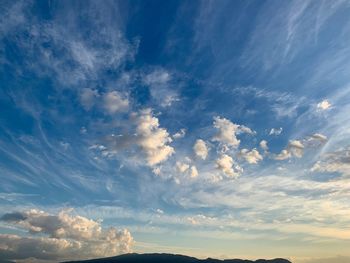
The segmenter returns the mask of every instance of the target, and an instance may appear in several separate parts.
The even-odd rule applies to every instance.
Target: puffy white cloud
[[[188,175],[192,178],[194,178],[198,176],[198,171],[196,167],[197,166],[192,165],[192,166],[186,163],[178,162],[176,162],[176,168],[179,173],[182,173]]]
[[[255,148],[250,151],[247,149],[242,149],[240,152],[240,156],[244,158],[248,163],[252,164],[256,164],[260,161],[264,159],[263,158],[258,151]]]
[[[249,128],[245,126],[232,123],[229,119],[218,117],[214,117],[214,124],[213,122],[214,127],[218,130],[217,134],[213,137],[213,141],[217,141],[225,145],[227,145],[233,147],[238,147],[240,143],[240,141],[237,137],[238,134],[243,133],[254,134],[256,133]]]
[[[112,92],[108,92],[103,95],[103,108],[110,114],[114,114],[117,112],[123,112],[128,110],[129,106],[129,102],[128,98],[124,95],[117,91],[110,91]]]
[[[194,178],[198,176],[198,174],[199,174],[197,169],[196,166],[191,166],[190,173],[191,178]]]
[[[174,134],[173,137],[175,139],[179,139],[184,137],[186,133],[186,130],[184,129],[180,129],[180,131]]]
[[[55,259],[57,260],[83,258],[112,256],[117,254],[129,252],[133,243],[133,238],[128,230],[119,230],[113,227],[106,229],[102,228],[100,222],[79,216],[72,216],[68,211],[63,211],[56,215],[33,209],[28,211],[5,214],[1,219],[8,223],[16,225],[26,230],[33,235],[38,234],[38,236],[28,236],[24,237],[16,235],[8,235],[0,234],[0,257],[8,259],[24,259],[28,258],[45,259]]]
[[[330,109],[332,105],[331,104],[328,100],[324,100],[320,102],[317,104],[317,109],[322,110],[326,110]]]
[[[208,154],[208,148],[205,142],[201,139],[197,139],[193,147],[194,152],[196,156],[204,160],[205,160]]]
[[[256,132],[252,130],[248,127],[243,125],[239,125],[238,133],[245,133],[253,135],[257,134],[256,133]]]
[[[174,148],[168,145],[172,140],[165,128],[159,128],[159,121],[157,117],[152,116],[152,111],[149,109],[145,109],[140,112],[136,119],[137,144],[142,148],[146,155],[147,163],[149,166],[153,166],[162,162],[166,160],[175,152]]]
[[[291,154],[288,150],[284,149],[283,150],[273,158],[276,160],[285,160],[291,158]]]
[[[279,128],[272,128],[269,133],[269,135],[276,135],[277,136],[281,134],[283,130],[283,128],[281,127]]]
[[[300,140],[291,140],[288,145],[286,149],[284,149],[278,154],[273,158],[276,160],[285,160],[290,158],[294,156],[295,157],[300,158],[302,157],[304,152],[304,148],[305,148],[303,144]]]
[[[190,167],[190,165],[185,163],[177,162],[176,163],[176,167],[179,172],[183,173],[187,171]]]
[[[336,172],[341,174],[344,176],[350,176],[350,150],[348,147],[347,149],[343,149],[329,153],[325,154],[320,161],[316,162],[312,168],[311,167],[311,171],[326,172]]]
[[[238,170],[237,168],[239,167],[234,167],[234,163],[233,158],[225,154],[222,154],[216,161],[216,165],[219,170],[220,170],[229,177],[235,178],[239,176],[240,174],[239,168]]]
[[[95,105],[96,101],[96,99],[99,95],[97,90],[91,89],[89,88],[85,88],[81,90],[79,95],[80,101],[80,102],[85,110],[89,110]]]
[[[288,149],[292,155],[298,158],[301,158],[303,156],[304,150],[304,146],[302,142],[298,140],[292,140],[289,142]]]
[[[261,140],[263,141],[260,141],[259,145],[261,149],[265,150],[263,151],[268,151],[269,150],[267,141],[265,140]]]

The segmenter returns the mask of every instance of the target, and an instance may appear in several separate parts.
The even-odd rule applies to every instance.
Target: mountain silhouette
[[[134,253],[130,254],[126,254],[118,256],[105,258],[95,259],[76,261],[68,261],[62,263],[124,263],[291,263],[291,261],[285,259],[279,258],[269,260],[261,259],[255,260],[229,259],[222,260],[209,258],[205,259],[199,259],[192,257],[182,255],[174,254],[166,254],[164,253],[160,254],[154,253],[156,254],[139,254]]]

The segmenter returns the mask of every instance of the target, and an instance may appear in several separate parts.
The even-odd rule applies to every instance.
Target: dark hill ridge
[[[288,260],[280,258],[268,260],[263,259],[259,259],[255,261],[250,260],[234,259],[229,259],[221,260],[209,258],[205,259],[199,259],[192,257],[182,255],[172,254],[139,254],[134,253],[130,254],[126,254],[118,256],[98,259],[85,260],[81,261],[70,261],[64,263],[80,263],[78,262],[87,263],[292,263]]]

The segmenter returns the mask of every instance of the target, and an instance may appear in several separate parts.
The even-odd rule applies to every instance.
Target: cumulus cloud
[[[117,91],[110,91],[112,92],[108,92],[103,95],[103,107],[106,111],[106,112],[110,114],[114,114],[117,112],[124,112],[128,110],[129,106],[129,102],[128,98],[124,95]]]
[[[279,128],[272,128],[269,133],[269,135],[276,135],[277,136],[281,134],[283,130],[283,128],[281,127]]]
[[[62,211],[58,214],[50,214],[39,210],[33,209],[28,211],[9,213],[2,216],[1,220],[27,230],[31,236],[22,237],[24,236],[0,234],[0,257],[6,259],[24,259],[28,258],[57,260],[83,258],[112,256],[117,254],[129,252],[133,243],[133,238],[128,230],[121,230],[111,227],[106,229],[102,227],[100,222],[88,219],[84,217],[71,215],[68,211]]]
[[[225,154],[222,154],[216,161],[216,167],[229,177],[234,178],[238,177],[240,174],[240,169],[237,165],[235,168],[233,158]]]
[[[213,141],[217,141],[225,145],[230,146],[235,148],[239,146],[240,142],[240,141],[237,137],[238,134],[243,133],[254,134],[256,133],[249,128],[243,125],[234,124],[229,120],[228,119],[217,116],[218,117],[214,117],[214,124],[213,122],[214,127],[218,130],[217,134],[213,137]]]
[[[246,160],[249,164],[256,164],[260,161],[264,159],[263,158],[257,150],[255,148],[250,151],[247,149],[242,149],[240,152],[240,156]]]
[[[175,152],[174,148],[168,145],[172,140],[168,133],[166,129],[159,127],[159,122],[158,118],[154,117],[150,109],[141,110],[136,119],[136,123],[137,141],[138,145],[142,148],[146,155],[147,163],[149,166],[153,166],[162,162],[166,160]]]
[[[175,139],[178,139],[183,138],[186,134],[186,130],[184,129],[180,129],[180,131],[179,131],[173,135],[174,140]]]
[[[208,154],[208,148],[206,144],[202,139],[197,139],[193,147],[194,152],[196,156],[204,160],[205,160]]]
[[[331,104],[328,100],[324,100],[320,102],[316,105],[316,106],[318,110],[326,110],[330,109],[332,105]]]
[[[184,174],[188,175],[192,178],[194,178],[198,176],[198,174],[199,174],[197,169],[196,166],[192,165],[192,166],[186,163],[178,162],[176,162],[176,168],[178,172]]]
[[[291,158],[291,154],[288,150],[284,149],[283,150],[273,158],[276,160],[285,160]]]
[[[276,160],[285,160],[290,158],[293,157],[301,158],[302,157],[304,152],[304,148],[305,148],[303,144],[300,140],[291,140],[288,145],[286,149],[284,149],[278,154],[273,158]]]
[[[198,176],[198,174],[199,174],[197,169],[196,166],[191,166],[190,173],[191,178],[194,178]]]
[[[350,176],[350,150],[348,147],[347,149],[343,149],[329,153],[325,154],[320,161],[316,162],[312,168],[311,167],[311,171],[324,172],[334,172],[342,174],[344,176]]]
[[[118,157],[122,150],[126,150],[130,149],[134,151],[136,146],[141,148],[146,157],[146,164],[153,167],[165,161],[175,152],[174,148],[167,144],[172,143],[172,139],[166,129],[160,127],[159,121],[157,117],[154,117],[151,109],[145,109],[131,114],[131,121],[127,124],[132,127],[128,133],[120,134],[112,134],[104,137],[101,142],[90,146],[89,149],[97,152],[103,156],[101,157],[114,158]],[[138,149],[136,152],[138,156]],[[158,170],[157,174],[160,174]]]
[[[288,149],[292,155],[298,158],[301,158],[303,156],[304,150],[304,146],[301,141],[297,140],[292,140],[289,142]]]
[[[261,140],[263,141],[260,141],[259,145],[261,149],[262,149],[266,152],[269,150],[267,141],[265,140]]]
[[[177,162],[176,163],[176,167],[178,171],[178,172],[183,173],[187,171],[190,167],[190,165],[185,163]]]

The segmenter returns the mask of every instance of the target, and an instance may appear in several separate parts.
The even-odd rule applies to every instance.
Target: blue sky
[[[0,22],[0,179],[0,254],[2,258],[54,260],[108,256],[131,251],[183,253],[196,256],[257,258],[287,257],[298,263],[339,262],[349,260],[350,210],[350,116],[349,58],[350,54],[350,5],[348,1],[107,1],[1,1]],[[29,244],[38,248],[24,252],[18,249]]]

